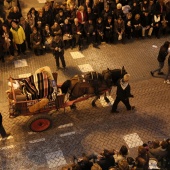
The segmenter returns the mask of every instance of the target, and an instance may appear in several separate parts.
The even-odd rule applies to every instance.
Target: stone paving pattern
[[[77,104],[77,110],[66,109],[66,114],[62,109],[57,112],[53,113],[54,122],[52,128],[47,131],[39,133],[30,133],[27,127],[27,122],[30,118],[21,116],[10,120],[8,113],[8,104],[5,92],[8,88],[7,83],[8,76],[17,77],[19,74],[32,73],[38,68],[48,65],[54,72],[56,68],[53,56],[49,53],[42,56],[36,56],[28,51],[26,56],[20,56],[20,59],[27,59],[28,67],[18,68],[14,68],[14,62],[17,58],[12,59],[6,58],[6,63],[0,63],[0,111],[3,115],[5,129],[11,133],[11,138],[4,140],[0,140],[0,170],[26,170],[24,169],[35,170],[59,169],[65,162],[70,163],[73,155],[81,156],[81,153],[101,152],[104,148],[111,149],[119,149],[121,145],[127,145],[124,140],[124,136],[136,133],[143,142],[154,139],[161,140],[170,137],[170,118],[169,114],[170,106],[170,86],[163,83],[163,77],[159,76],[155,78],[151,77],[149,72],[157,67],[157,55],[160,47],[170,36],[159,39],[154,39],[137,40],[134,42],[129,42],[125,45],[121,44],[112,45],[102,44],[99,50],[91,47],[83,51],[84,58],[76,59],[72,59],[70,52],[78,50],[76,49],[73,50],[69,49],[64,52],[68,70],[65,71],[59,70],[58,82],[62,82],[76,74],[82,74],[78,66],[82,64],[90,64],[94,70],[100,72],[107,68],[113,69],[124,66],[131,76],[131,88],[135,98],[130,99],[131,104],[136,106],[136,111],[127,112],[124,106],[120,102],[118,109],[121,113],[117,114],[110,114],[111,106],[103,107],[98,100],[98,107],[94,109],[91,105],[92,98]],[[135,157],[137,153],[137,147],[129,148],[129,155]],[[73,126],[62,128],[58,128],[62,125],[72,123]],[[116,88],[113,88],[111,96],[115,98]],[[163,71],[167,72],[167,63]],[[152,45],[158,46],[158,48],[153,48]],[[39,142],[34,141],[39,140]]]

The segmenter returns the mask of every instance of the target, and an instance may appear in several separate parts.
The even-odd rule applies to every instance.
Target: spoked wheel
[[[36,132],[40,132],[44,131],[48,129],[52,126],[52,117],[49,115],[34,115],[36,116],[32,116],[28,122],[28,126],[31,131]]]

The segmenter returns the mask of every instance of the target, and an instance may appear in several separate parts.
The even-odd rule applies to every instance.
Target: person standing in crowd
[[[91,18],[87,19],[89,20],[84,24],[84,27],[85,35],[87,39],[87,45],[90,45],[92,42],[93,46],[93,47],[98,48],[96,41],[96,35],[95,28],[93,22]]]
[[[118,18],[117,21],[116,19],[114,25],[115,35],[117,39],[122,41],[123,45],[125,42],[125,24],[122,18]]]
[[[87,20],[87,14],[84,9],[84,6],[79,6],[77,13],[78,22],[83,25],[83,23],[84,25]]]
[[[18,54],[19,56],[21,51],[24,55],[26,55],[25,51],[26,51],[25,39],[26,39],[25,33],[22,27],[22,26],[19,25],[15,22],[13,20],[11,24],[12,26],[10,30],[11,31],[13,36],[13,40],[16,46],[18,51]]]
[[[165,78],[164,83],[170,84],[170,80],[168,78],[170,75],[170,56],[169,54],[168,61],[168,70]]]
[[[148,11],[144,11],[141,17],[142,32],[142,38],[145,38],[146,33],[146,31],[149,38],[150,38],[152,34],[153,28],[151,25],[152,24],[152,20],[151,16]]]
[[[40,33],[41,32],[38,32],[36,27],[33,27],[32,32],[32,34],[30,36],[30,41],[32,45],[34,52],[34,54],[38,56],[38,55],[42,55],[43,53],[43,49],[42,48],[43,46],[42,41],[42,37]]]
[[[3,40],[2,36],[0,36],[0,60],[4,63],[5,62],[4,57],[4,48],[3,46],[4,42],[4,38]]]
[[[72,48],[74,48],[78,43],[79,49],[80,52],[82,49],[82,44],[81,39],[82,41],[82,34],[83,30],[82,23],[81,25],[78,21],[78,18],[75,18],[74,20],[74,24],[72,26],[72,32],[73,36],[72,43]]]
[[[11,28],[11,24],[12,20],[9,15],[8,17],[7,15],[7,17],[3,24],[4,24],[10,29]]]
[[[3,47],[4,47],[4,51],[6,54],[10,54],[10,55],[14,56],[14,47],[13,40],[13,36],[11,32],[7,26],[8,25],[3,24],[2,27],[2,33],[3,33],[2,37],[4,38],[4,42]]]
[[[55,58],[56,62],[57,70],[61,69],[60,68],[59,58],[61,61],[62,65],[65,71],[66,67],[66,65],[64,57],[64,44],[60,37],[61,36],[55,36],[53,39],[51,47],[52,51],[53,49],[53,54]]]
[[[106,43],[110,43],[109,44],[114,42],[114,23],[111,16],[108,16],[108,17],[105,23],[105,39]]]
[[[19,23],[20,19],[22,16],[21,12],[20,12],[18,7],[16,6],[15,6],[11,9],[11,13],[10,11],[9,16],[12,20],[12,21],[16,21],[14,22]]]
[[[29,24],[25,19],[26,18],[22,17],[20,19],[20,24],[24,30],[26,38],[26,41],[28,49],[32,50],[31,49],[30,36],[30,35],[32,32],[31,28]]]
[[[4,9],[4,0],[0,0],[0,17],[4,18],[2,19],[5,20],[6,15]]]
[[[0,133],[2,137],[2,138],[6,138],[7,137],[11,135],[9,134],[7,134],[3,126],[2,121],[2,114],[0,112]]]
[[[148,170],[149,166],[149,156],[148,151],[144,148],[146,147],[140,146],[138,148],[138,156],[136,158],[136,165],[137,169],[141,169],[140,168],[143,170]]]
[[[126,107],[128,111],[129,110],[134,110],[135,106],[131,106],[129,102],[129,97],[133,97],[131,98],[135,97],[131,94],[131,89],[129,84],[130,74],[125,74],[123,78],[119,80],[118,79],[117,86],[117,90],[116,95],[117,95],[112,107],[111,113],[119,113],[119,111],[117,111],[117,107],[120,101],[122,101]]]
[[[159,53],[157,59],[159,63],[159,68],[156,69],[152,71],[150,71],[151,76],[154,76],[154,73],[157,72],[158,72],[158,75],[162,75],[165,73],[161,72],[161,71],[164,66],[164,64],[166,57],[168,54],[168,49],[170,45],[170,42],[168,41],[166,41],[161,47],[159,51]]]

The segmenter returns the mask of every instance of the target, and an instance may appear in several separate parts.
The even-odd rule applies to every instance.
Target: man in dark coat
[[[31,48],[30,35],[32,32],[31,28],[27,21],[26,21],[24,17],[21,17],[20,20],[20,24],[23,28],[25,33],[27,45],[30,50]]]
[[[3,138],[7,137],[11,134],[7,134],[3,126],[2,121],[2,116],[0,112],[0,133],[2,137]]]
[[[78,44],[80,52],[82,49],[82,38],[83,28],[82,23],[81,25],[78,21],[78,18],[76,18],[75,17],[74,22],[72,25],[72,32],[73,36],[72,43],[72,48],[76,47],[74,46]]]
[[[164,66],[164,64],[167,54],[168,56],[168,49],[170,46],[170,42],[168,41],[166,41],[161,47],[159,51],[159,53],[157,59],[159,63],[159,68],[155,69],[155,70],[150,72],[151,75],[154,76],[154,73],[157,72],[158,72],[158,75],[163,75],[163,71],[162,73],[161,71]]]
[[[123,102],[127,109],[128,110],[132,110],[136,107],[135,106],[131,106],[129,102],[129,97],[134,97],[131,93],[131,91],[129,83],[128,83],[130,76],[129,74],[125,74],[123,78],[118,81],[117,86],[117,90],[116,95],[117,95],[112,107],[111,113],[119,113],[119,111],[117,111],[117,107],[120,101],[122,101]]]
[[[61,61],[62,65],[65,71],[66,67],[66,65],[64,57],[64,44],[60,37],[59,36],[55,36],[52,42],[51,49],[53,50],[53,54],[55,58],[56,61],[57,71],[60,67],[59,58]]]

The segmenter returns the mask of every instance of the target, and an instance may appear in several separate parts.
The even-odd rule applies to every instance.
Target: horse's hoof
[[[77,107],[75,105],[71,105],[73,106],[70,106],[71,110],[75,110]]]
[[[98,107],[97,106],[96,104],[92,102],[92,106],[94,107]]]

